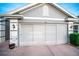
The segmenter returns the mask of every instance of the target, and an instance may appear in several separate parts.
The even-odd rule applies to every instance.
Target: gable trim
[[[15,14],[15,13],[23,11],[25,9],[29,9],[39,4],[40,3],[32,3],[34,4],[27,5],[18,9],[13,10],[7,13],[10,14]]]
[[[36,6],[29,9],[23,11],[18,14],[21,14],[25,12],[27,12],[31,10],[41,6],[45,4],[40,4]]]

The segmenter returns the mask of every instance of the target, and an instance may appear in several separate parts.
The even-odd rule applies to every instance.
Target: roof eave
[[[13,18],[22,19],[24,17],[21,15],[15,15],[3,14],[4,15],[0,15],[0,18],[11,18],[9,19]]]
[[[72,18],[77,18],[77,17],[67,11],[55,3],[50,3],[53,5],[58,8],[62,11],[69,16],[74,17]]]
[[[33,3],[31,4],[26,6],[28,7],[25,6],[21,8],[17,9],[14,10],[7,13],[8,14],[14,14],[19,11],[24,9],[27,8],[31,7],[39,3]]]

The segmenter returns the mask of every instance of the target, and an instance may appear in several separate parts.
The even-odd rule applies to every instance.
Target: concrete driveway
[[[79,56],[79,49],[73,46],[67,44],[65,45],[47,45],[33,46],[27,46],[21,47],[17,47],[13,49],[8,49],[8,45],[5,43],[1,45],[0,43],[0,56]]]

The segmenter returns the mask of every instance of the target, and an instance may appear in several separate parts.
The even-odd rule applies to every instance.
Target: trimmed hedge
[[[79,33],[74,33],[70,34],[70,43],[76,46],[79,46]]]

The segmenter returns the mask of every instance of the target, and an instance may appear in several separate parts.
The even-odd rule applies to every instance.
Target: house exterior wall
[[[4,19],[0,19],[0,43],[5,41],[5,21],[1,21]]]
[[[0,32],[0,43],[1,41],[1,30]],[[1,25],[0,26],[0,31],[1,29]],[[1,21],[1,18],[0,20]],[[1,24],[1,22],[0,23]]]
[[[55,18],[67,18],[67,15],[66,15],[62,12],[57,9],[57,8],[51,6],[53,5],[48,4],[44,4],[42,5],[41,5],[37,7],[32,9],[33,10],[25,11],[21,12],[20,14],[25,16],[28,17],[42,17]],[[45,12],[47,12],[46,14],[45,16]]]
[[[20,31],[18,30],[18,20],[17,19],[10,19],[10,45],[11,43],[15,43],[16,44],[16,47],[18,45],[18,31]],[[13,26],[14,25],[14,26]],[[14,28],[13,28],[14,27]]]
[[[68,35],[69,34],[73,33],[73,22],[68,22],[68,33],[69,31]]]

